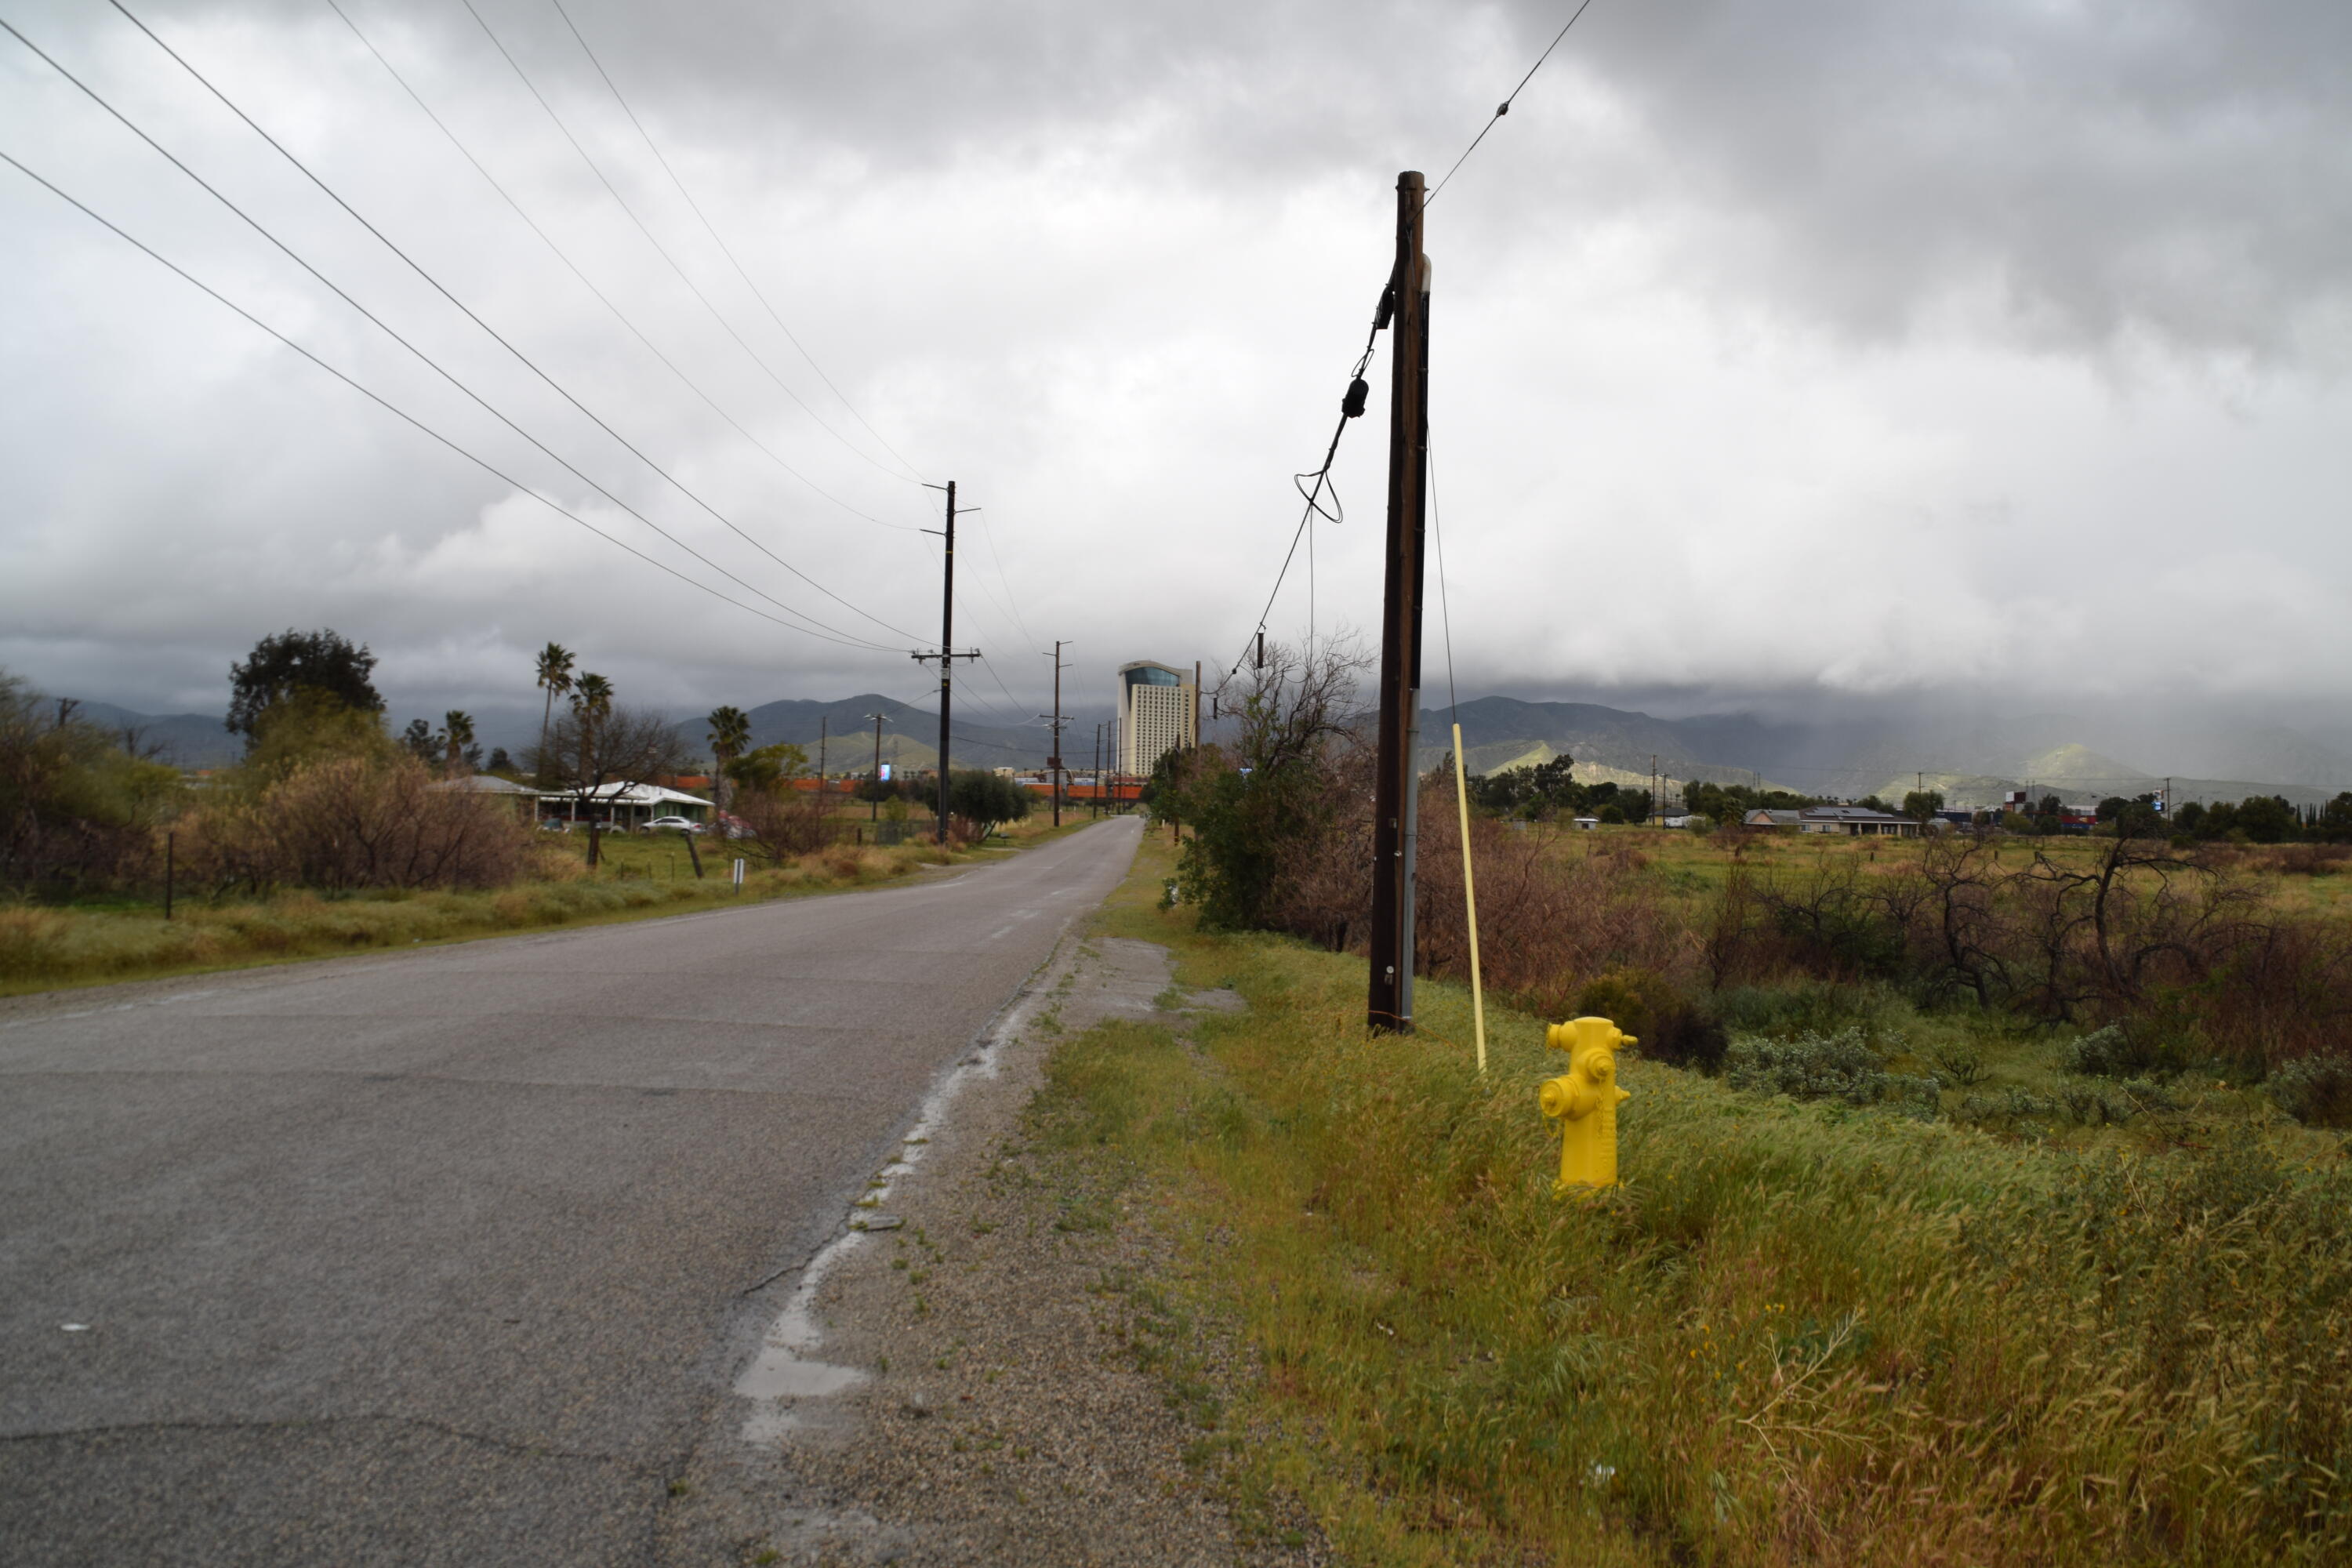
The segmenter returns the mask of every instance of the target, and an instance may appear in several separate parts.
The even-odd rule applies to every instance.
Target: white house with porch
[[[701,826],[709,824],[713,805],[707,799],[663,786],[646,784],[611,784],[587,793],[543,790],[537,792],[543,816],[575,823],[597,822],[609,828],[633,830],[657,817],[677,816]]]

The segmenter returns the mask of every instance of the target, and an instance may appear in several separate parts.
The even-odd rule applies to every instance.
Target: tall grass
[[[1583,1201],[1551,1194],[1558,1144],[1546,1136],[1533,1089],[1561,1062],[1541,1050],[1540,1019],[1492,1010],[1494,1070],[1481,1081],[1467,1063],[1465,1003],[1453,986],[1423,984],[1421,1036],[1373,1040],[1361,1030],[1361,964],[1275,937],[1204,937],[1142,897],[1161,871],[1148,859],[1108,921],[1114,931],[1173,944],[1188,984],[1234,984],[1252,1011],[1200,1023],[1201,1057],[1152,1029],[1101,1030],[1061,1046],[1040,1115],[1077,1157],[1117,1158],[1165,1198],[1188,1245],[1190,1288],[1236,1324],[1266,1370],[1233,1417],[1259,1435],[1242,1449],[1253,1484],[1297,1491],[1350,1561],[1630,1563],[2342,1562],[2352,1552],[2351,1182],[2324,1135],[2217,1121],[2189,1130],[2171,1154],[2073,1151],[1947,1124],[1759,1097],[1649,1061],[1624,1068],[1623,1189]]]
[[[503,889],[329,898],[304,891],[230,901],[184,900],[171,921],[153,910],[103,910],[0,905],[0,994],[282,960],[383,949],[843,889],[899,879],[939,852],[918,845],[889,848],[835,847],[777,867],[751,869],[740,895],[725,874],[725,851],[714,846],[703,850],[711,874],[705,880],[659,879],[652,875],[652,849],[632,843],[635,875],[590,879],[566,854],[541,851],[534,877]]]

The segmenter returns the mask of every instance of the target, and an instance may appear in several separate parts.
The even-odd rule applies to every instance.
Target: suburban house
[[[494,795],[512,801],[518,810],[538,819],[560,819],[568,823],[596,822],[609,828],[632,829],[657,817],[676,816],[706,826],[711,818],[711,802],[700,796],[649,783],[604,784],[584,797],[573,792],[518,784],[487,773],[478,773],[434,784],[434,788]]]
[[[1818,805],[1791,810],[1754,809],[1743,820],[1750,827],[1853,836],[1916,837],[1920,831],[1920,823],[1911,818],[1869,807],[1851,805]]]
[[[659,816],[680,816],[694,824],[707,825],[710,821],[711,802],[702,797],[651,784],[614,784],[600,786],[584,798],[579,794],[558,790],[535,792],[542,816],[583,823],[593,820],[609,828],[634,829]]]

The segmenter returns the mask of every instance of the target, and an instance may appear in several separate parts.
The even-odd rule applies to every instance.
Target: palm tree
[[[574,759],[575,785],[581,786],[601,775],[603,768],[598,749],[598,724],[611,714],[614,694],[613,684],[599,673],[583,672],[573,684],[570,703],[577,722],[578,756]],[[589,863],[592,868],[599,864],[600,853],[596,819],[592,816],[590,826]]]
[[[546,693],[543,713],[541,752],[543,759],[547,748],[553,697],[560,692],[569,692],[572,684],[572,671],[575,664],[575,654],[551,640],[539,654],[537,659],[537,683]],[[541,773],[547,771],[542,761]]]
[[[720,811],[726,810],[727,797],[725,774],[728,764],[749,748],[751,738],[751,722],[747,714],[732,705],[722,705],[708,715],[709,737],[714,761],[713,780],[714,797]]]
[[[612,710],[614,694],[613,683],[606,678],[593,672],[583,672],[572,685],[572,703],[575,710],[586,718],[600,719],[609,715]]]
[[[469,715],[460,710],[449,710],[445,715],[445,731],[447,749],[446,771],[449,777],[457,777],[465,767],[467,752],[473,746],[476,737],[475,722]]]

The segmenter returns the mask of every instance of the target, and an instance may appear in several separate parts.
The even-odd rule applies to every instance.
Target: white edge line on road
[[[814,1298],[831,1271],[870,1238],[863,1225],[928,1152],[929,1136],[945,1121],[958,1095],[972,1078],[995,1078],[1001,1070],[1002,1047],[1015,1037],[1052,991],[1049,983],[1075,959],[1074,915],[1066,919],[1054,952],[1026,977],[1011,1000],[982,1031],[958,1064],[944,1074],[924,1100],[896,1155],[849,1212],[846,1227],[809,1259],[789,1300],[765,1333],[759,1352],[735,1381],[734,1392],[752,1405],[740,1432],[744,1442],[772,1447],[797,1425],[792,1410],[798,1400],[830,1397],[864,1383],[868,1375],[863,1369],[832,1364],[811,1358],[824,1337],[814,1315]]]

